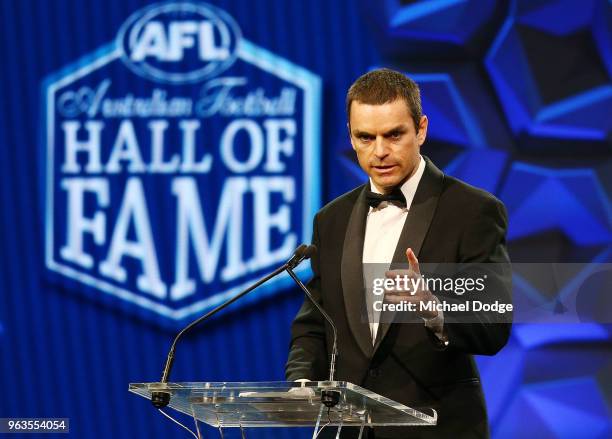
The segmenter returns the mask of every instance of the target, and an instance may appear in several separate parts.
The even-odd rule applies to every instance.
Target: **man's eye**
[[[392,132],[389,137],[394,140],[397,140],[401,138],[401,133],[399,132]]]
[[[370,136],[365,135],[361,135],[360,137],[359,135],[359,139],[363,142],[367,142],[372,140],[372,137]]]

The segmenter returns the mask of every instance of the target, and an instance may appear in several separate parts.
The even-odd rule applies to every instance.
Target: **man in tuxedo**
[[[314,220],[313,243],[319,250],[312,260],[313,277],[308,286],[313,296],[325,309],[337,326],[339,351],[335,379],[354,383],[413,408],[434,408],[439,416],[435,427],[377,427],[367,432],[369,438],[481,438],[489,435],[485,404],[478,372],[471,354],[494,355],[507,343],[511,324],[506,320],[502,322],[491,313],[472,313],[468,319],[461,320],[451,312],[416,309],[411,324],[371,318],[372,301],[364,287],[364,264],[375,263],[393,264],[408,263],[410,268],[401,272],[415,279],[420,276],[419,263],[461,263],[484,267],[509,263],[505,242],[508,219],[503,204],[490,194],[442,173],[428,158],[421,156],[420,149],[426,139],[428,120],[421,110],[420,94],[417,84],[401,73],[381,68],[359,77],[346,94],[349,135],[360,165],[370,178],[368,182],[330,202],[317,213]],[[288,380],[327,380],[333,333],[313,304],[306,298],[292,325],[292,336],[286,374]],[[385,295],[385,303],[440,301],[440,297],[426,287],[410,292],[392,291]],[[510,303],[509,274],[504,269],[490,272],[499,298]],[[343,437],[356,433],[344,428]]]

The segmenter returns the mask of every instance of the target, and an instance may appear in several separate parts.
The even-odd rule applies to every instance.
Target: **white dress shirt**
[[[362,263],[391,264],[396,247],[419,183],[425,170],[425,160],[421,157],[416,171],[400,188],[406,200],[406,208],[400,207],[394,204],[383,201],[375,208],[370,207],[367,218]],[[379,322],[369,322],[373,343],[376,338]],[[370,180],[370,185],[372,192],[382,194],[383,192]]]

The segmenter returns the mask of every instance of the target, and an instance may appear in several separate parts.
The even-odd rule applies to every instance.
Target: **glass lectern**
[[[420,426],[435,425],[437,421],[437,413],[432,409],[424,409],[420,411],[396,402],[353,384],[341,381],[302,382],[201,382],[179,383],[134,383],[129,385],[129,391],[151,400],[151,393],[157,391],[168,392],[171,396],[169,407],[217,428],[284,427],[315,427],[314,437],[321,427],[334,426],[340,428],[348,426],[360,427],[362,432],[365,426]],[[321,392],[335,389],[339,394],[339,403],[330,409],[321,403]]]

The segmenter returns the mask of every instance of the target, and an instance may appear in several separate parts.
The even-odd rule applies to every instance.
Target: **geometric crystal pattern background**
[[[612,86],[610,79],[612,72],[611,30],[609,25],[612,20],[612,2],[600,0],[579,1],[512,1],[508,18],[486,54],[485,65],[513,133],[537,137],[551,137],[562,139],[606,140],[612,131],[612,119],[607,111],[612,105]]]
[[[568,1],[387,1],[375,20],[378,43],[389,48],[380,64],[402,69],[421,85],[423,107],[430,120],[428,139],[422,151],[433,158],[448,173],[492,192],[507,205],[510,226],[508,240],[512,259],[517,262],[612,262],[612,251],[612,73],[612,2],[604,0]],[[584,324],[573,325],[515,324],[510,344],[495,357],[478,357],[489,407],[493,437],[600,438],[612,436],[612,331],[610,325]],[[341,162],[353,179],[347,186],[364,180],[362,172],[347,149]],[[375,1],[362,1],[365,12],[375,14]],[[543,297],[549,292],[538,291],[532,284],[522,286]]]

